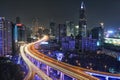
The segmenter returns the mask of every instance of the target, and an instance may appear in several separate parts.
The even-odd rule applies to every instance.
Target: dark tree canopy
[[[4,57],[0,57],[0,80],[23,80],[23,71],[21,69],[20,65],[12,63],[9,59],[9,58]]]

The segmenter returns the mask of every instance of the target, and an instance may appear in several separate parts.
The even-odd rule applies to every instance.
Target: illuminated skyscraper
[[[22,24],[16,24],[15,27],[15,35],[14,33],[15,37],[15,42],[24,41],[26,41],[26,37],[25,26]]]
[[[74,21],[66,21],[67,32],[67,36],[69,36],[73,35],[74,37],[75,33],[75,26],[73,22]]]
[[[16,23],[14,29],[14,39],[16,43],[20,41],[26,41],[26,29],[24,25],[22,23],[21,25],[20,18],[18,16],[16,19]]]
[[[0,17],[0,56],[4,56],[8,54],[12,54],[12,36],[13,38],[12,32],[12,28],[13,26],[11,22],[6,20],[4,17]]]
[[[86,11],[84,3],[82,1],[81,5],[79,19],[79,36],[84,37],[88,36],[85,34],[87,34],[86,31],[87,31],[86,28],[87,23],[85,22],[87,22],[86,15],[85,11]]]

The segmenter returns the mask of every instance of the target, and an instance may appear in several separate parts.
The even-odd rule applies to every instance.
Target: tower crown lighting
[[[85,7],[84,2],[82,2],[81,5],[81,9],[84,9]]]

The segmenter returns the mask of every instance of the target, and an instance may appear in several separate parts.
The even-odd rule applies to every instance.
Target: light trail
[[[33,79],[36,73],[39,77],[40,75],[40,79],[41,78],[44,80],[53,80],[49,77],[37,67],[27,58],[25,54],[26,54],[27,49],[27,45],[25,45],[20,47],[20,52],[23,59],[27,65],[29,69],[29,71],[27,75],[24,79],[25,80],[33,80]]]
[[[69,76],[74,78],[78,80],[99,80],[99,79],[89,75],[84,72],[80,70],[77,70],[73,68],[70,67],[72,66],[62,62],[60,62],[45,55],[41,53],[35,49],[34,44],[38,43],[39,42],[40,44],[41,41],[45,41],[49,38],[45,37],[43,39],[33,43],[28,44],[27,47],[28,49],[25,51],[30,54],[27,55],[29,55],[33,58],[51,67],[52,68],[53,68],[62,72],[67,75],[69,75]]]

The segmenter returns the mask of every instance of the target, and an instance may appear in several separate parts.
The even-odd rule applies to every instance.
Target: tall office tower
[[[87,25],[86,21],[87,23],[86,15],[85,11],[86,11],[84,3],[82,1],[81,5],[79,19],[79,36],[84,37],[88,36],[87,35],[87,29],[86,31],[87,27],[85,26]]]
[[[59,24],[58,27],[58,33],[60,37],[61,38],[66,36],[66,25],[64,24]]]
[[[91,31],[92,35],[92,39],[96,39],[98,42],[98,46],[103,46],[104,38],[104,27],[103,23],[100,23],[100,27],[94,27]]]
[[[65,38],[66,36],[66,25],[64,24],[59,24],[57,29],[57,33],[58,41],[60,42],[64,36]]]
[[[50,22],[50,35],[52,36],[56,36],[56,26],[55,22],[51,21],[53,22]]]
[[[67,31],[67,36],[71,36],[71,33],[74,37],[75,33],[75,26],[73,22],[71,21],[66,21]]]
[[[8,54],[12,54],[12,35],[13,37],[12,32],[12,28],[13,26],[11,22],[7,21],[4,17],[0,17],[0,56],[4,56]]]
[[[19,42],[20,41],[26,41],[26,30],[25,26],[21,23],[20,24],[20,19],[18,18],[16,18],[16,23],[14,29],[14,37],[15,43]]]
[[[33,31],[33,35],[32,33],[33,36],[37,35],[39,28],[39,23],[38,18],[33,19],[33,23],[32,21],[33,27],[32,26],[33,30],[32,28]]]

